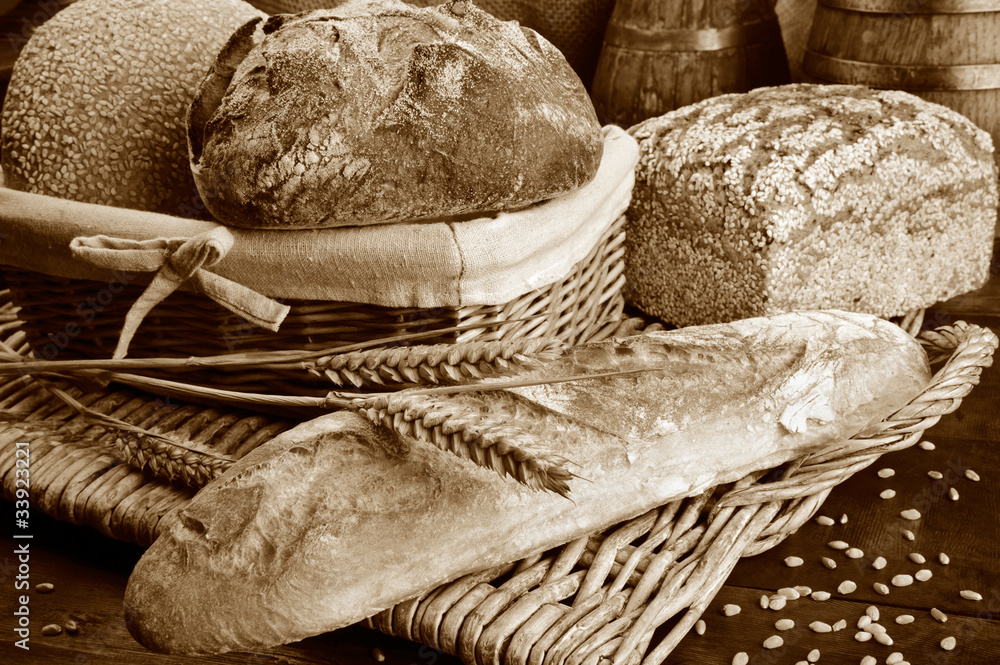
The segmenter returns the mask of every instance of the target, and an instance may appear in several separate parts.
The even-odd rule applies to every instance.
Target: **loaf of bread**
[[[0,131],[0,164],[6,174],[5,187],[77,201],[165,213],[182,217],[206,217],[187,160],[185,116],[199,85],[232,32],[247,21],[264,15],[242,0],[80,0],[58,12],[35,31],[16,61],[5,100]]]
[[[642,148],[626,233],[626,297],[642,310],[677,325],[696,325],[800,309],[835,308],[891,318],[980,287],[987,279],[997,216],[997,174],[990,136],[958,113],[903,92],[876,91],[861,87],[797,84],[714,98],[640,123],[629,130]]]
[[[127,586],[124,608],[129,629],[140,643],[158,651],[199,654],[270,647],[348,625],[464,574],[520,559],[633,517],[682,496],[688,496],[845,440],[912,399],[930,380],[926,357],[919,345],[896,326],[870,316],[836,312],[811,312],[657,333],[578,346],[543,371],[548,378],[618,371],[634,373],[524,388],[453,395],[455,403],[548,440],[552,452],[575,462],[570,498],[530,489],[443,451],[415,443],[402,455],[396,435],[351,412],[338,412],[301,424],[247,455],[177,512],[136,566]]]
[[[265,23],[244,25],[224,48],[189,112],[188,133],[192,170],[203,198],[218,221],[233,226],[261,228],[323,227],[409,221],[515,209],[574,190],[594,178],[602,155],[602,137],[596,114],[583,85],[557,49],[529,29],[498,20],[465,1],[418,9],[398,0],[351,0],[334,9],[273,16]]]

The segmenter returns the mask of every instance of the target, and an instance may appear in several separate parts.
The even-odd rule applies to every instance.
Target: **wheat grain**
[[[575,476],[568,470],[568,460],[553,453],[534,436],[520,429],[484,415],[486,408],[484,401],[482,409],[471,408],[466,401],[460,403],[447,397],[401,392],[354,399],[349,407],[366,416],[374,423],[382,425],[404,436],[432,445],[470,460],[480,466],[492,469],[502,476],[510,476],[531,489],[552,491],[567,497],[570,490],[568,482]]]
[[[463,343],[405,346],[365,350],[323,357],[304,366],[311,372],[323,375],[336,385],[360,387],[399,384],[431,384],[473,381],[493,376],[514,374],[537,368],[562,355],[564,343],[554,338],[522,339],[511,340],[477,341]]]

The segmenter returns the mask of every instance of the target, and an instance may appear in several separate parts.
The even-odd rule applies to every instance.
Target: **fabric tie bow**
[[[257,326],[273,331],[277,331],[290,308],[246,287],[207,270],[224,258],[235,242],[232,234],[224,227],[218,227],[189,238],[163,238],[141,241],[103,236],[78,237],[71,241],[70,247],[74,257],[106,269],[134,272],[156,272],[152,281],[128,311],[113,358],[123,358],[136,331],[148,313],[182,284],[187,282],[222,306]]]

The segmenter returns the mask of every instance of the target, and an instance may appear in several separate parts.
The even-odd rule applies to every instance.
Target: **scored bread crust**
[[[911,400],[930,380],[926,357],[920,346],[896,325],[863,315],[812,312],[666,332],[575,347],[540,373],[549,377],[616,371],[634,373],[504,391],[454,395],[455,403],[524,430],[549,444],[553,453],[575,461],[570,499],[551,493],[536,492],[446,452],[415,443],[402,455],[396,434],[370,424],[363,415],[341,411],[302,424],[249,453],[172,517],[131,574],[125,597],[126,623],[137,640],[153,650],[181,653],[209,653],[270,647],[348,625],[467,573],[509,563],[629,519],[682,496],[689,496],[846,440]]]
[[[556,48],[535,33],[512,22],[502,22],[465,1],[418,9],[397,0],[354,0],[334,9],[274,16],[265,22],[252,22],[235,33],[206,78],[187,118],[191,167],[203,199],[217,220],[232,226],[266,228],[361,225],[515,209],[571,191],[589,182],[597,172],[603,148],[599,121],[582,83]]]

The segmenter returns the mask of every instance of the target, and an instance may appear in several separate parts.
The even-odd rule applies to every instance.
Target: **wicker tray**
[[[857,437],[831,449],[655,509],[642,516],[516,564],[472,574],[393,607],[366,621],[370,627],[445,651],[470,664],[540,665],[544,663],[662,662],[702,614],[740,557],[753,555],[773,547],[813,516],[833,487],[887,453],[912,446],[940,417],[957,409],[991,361],[998,342],[993,332],[960,322],[918,336],[938,370],[922,393],[864,437]],[[159,478],[167,475],[196,485],[203,480],[201,456],[129,453],[127,435],[91,423],[71,402],[155,432],[204,444],[217,452],[216,462],[226,466],[297,422],[231,407],[204,407],[115,387],[78,387],[20,376],[0,387],[0,475],[5,499],[14,498],[15,441],[32,441],[31,505],[57,519],[92,526],[108,536],[147,546],[197,489]],[[8,354],[26,354],[30,348],[14,307],[8,301],[0,307],[0,341]],[[635,321],[621,321],[618,332],[634,331]],[[146,468],[142,473],[123,460]]]

